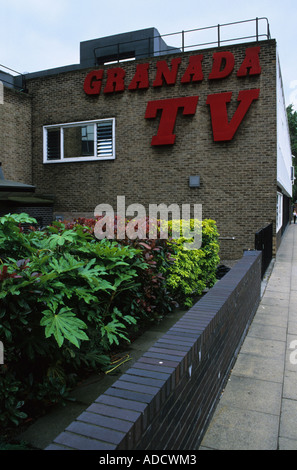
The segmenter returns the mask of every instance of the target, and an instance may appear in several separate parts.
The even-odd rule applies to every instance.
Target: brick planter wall
[[[213,410],[218,400],[245,334],[259,304],[261,292],[261,251],[246,251],[240,261],[200,300],[172,327],[129,369],[73,422],[45,450],[66,449],[97,450],[194,450],[198,448]]]

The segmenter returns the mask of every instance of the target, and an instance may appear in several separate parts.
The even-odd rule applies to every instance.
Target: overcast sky
[[[0,0],[0,64],[22,73],[37,71],[60,66],[79,63],[79,46],[82,41],[145,28],[154,27],[163,35],[184,30],[190,30],[203,27],[263,17],[269,18],[271,37],[277,40],[286,101],[286,105],[293,103],[297,111],[297,0],[250,0],[246,2],[238,2],[238,0],[213,1],[187,0],[151,0],[147,1],[137,0],[30,0]],[[167,38],[166,42],[171,45],[174,41]],[[262,30],[266,30],[263,23]]]

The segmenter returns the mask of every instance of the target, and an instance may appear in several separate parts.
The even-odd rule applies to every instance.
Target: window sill
[[[79,162],[77,163],[85,162],[98,161],[115,160],[115,156],[109,156],[111,157],[93,158],[88,158],[84,157],[80,158],[67,158],[59,160],[43,161],[43,164],[54,164],[59,163],[57,164],[66,163],[74,163]]]

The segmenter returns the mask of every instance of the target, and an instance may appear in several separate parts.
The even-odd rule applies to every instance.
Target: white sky
[[[286,105],[293,103],[297,111],[297,0],[250,0],[246,2],[240,2],[233,0],[212,0],[207,2],[203,0],[151,0],[147,1],[135,0],[14,0],[0,0],[0,63],[19,72],[32,72],[66,65],[79,63],[79,46],[81,41],[152,27],[156,27],[161,35],[186,30],[262,17],[269,18],[271,37],[277,41],[286,101]],[[164,39],[170,45],[174,45],[170,39]]]

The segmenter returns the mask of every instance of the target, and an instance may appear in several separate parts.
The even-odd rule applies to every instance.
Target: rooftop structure
[[[25,80],[33,78],[93,67],[114,61],[135,60],[148,57],[152,57],[175,53],[181,53],[208,47],[220,47],[230,44],[270,39],[270,28],[267,18],[263,17],[249,20],[215,25],[211,26],[161,35],[155,27],[148,28],[80,42],[80,63],[28,73],[19,73],[0,64],[0,80],[7,86],[26,91]],[[168,46],[167,42],[173,43]]]

